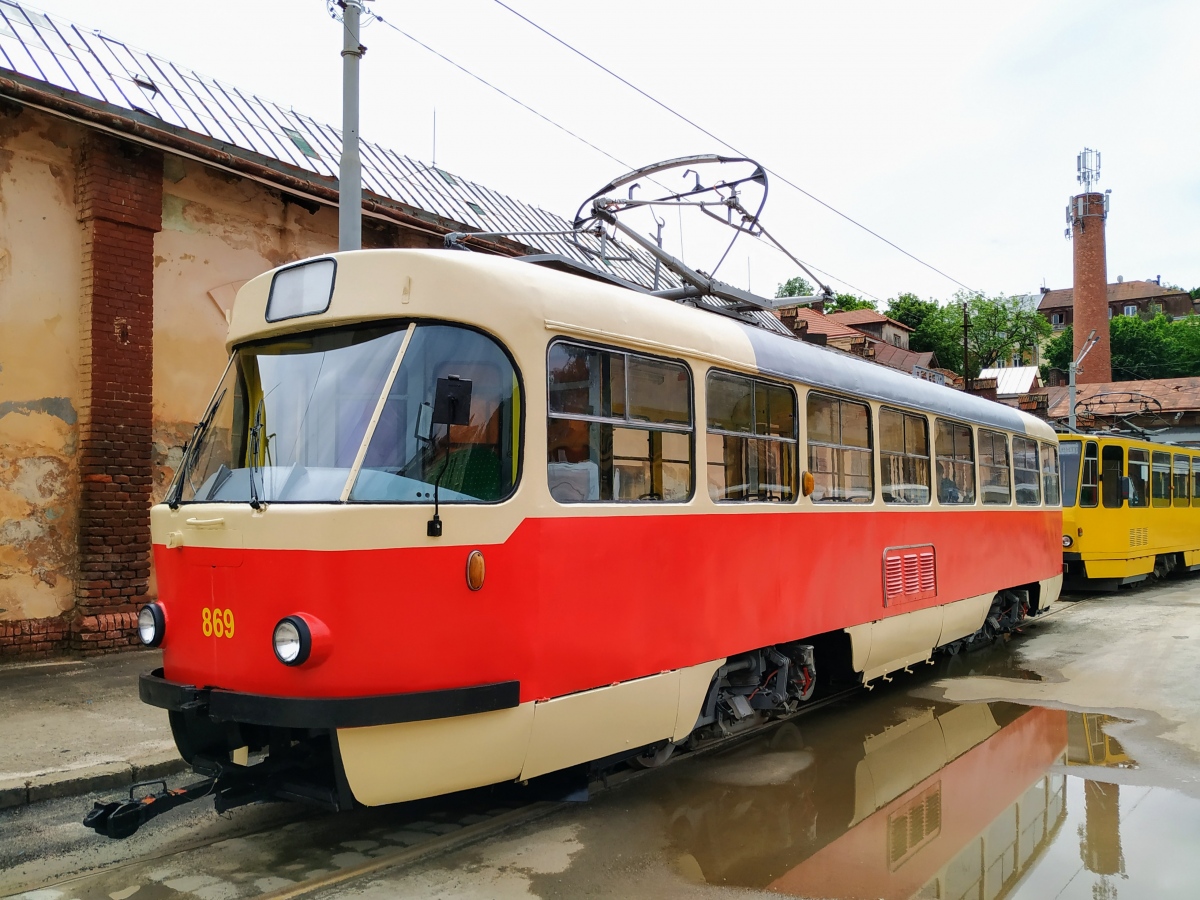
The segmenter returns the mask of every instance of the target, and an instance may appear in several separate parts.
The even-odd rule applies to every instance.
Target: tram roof
[[[916,409],[977,424],[1055,440],[1057,436],[1047,423],[1017,409],[943,386],[831,349],[765,330],[739,320],[625,288],[507,258],[445,250],[371,250],[329,255],[339,263],[335,290],[328,313],[269,324],[264,317],[272,272],[252,280],[239,293],[230,330],[229,345],[310,327],[321,328],[382,316],[427,315],[442,309],[441,299],[415,303],[407,308],[396,306],[396,284],[402,275],[411,275],[413,285],[458,281],[455,293],[488,297],[487,306],[475,308],[482,325],[493,319],[509,329],[535,327],[596,335],[596,340],[632,343],[630,348],[695,356],[845,395]],[[390,285],[387,290],[364,289],[368,285]],[[349,308],[342,298],[353,298]]]

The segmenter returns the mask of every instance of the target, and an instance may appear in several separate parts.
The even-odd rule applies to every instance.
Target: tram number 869
[[[205,637],[230,638],[234,636],[235,626],[233,609],[203,608],[201,618],[201,624],[202,632]]]

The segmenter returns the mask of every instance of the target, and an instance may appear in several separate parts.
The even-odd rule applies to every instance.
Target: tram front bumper
[[[438,719],[513,708],[519,704],[519,682],[513,681],[421,692],[334,698],[269,696],[166,681],[161,668],[139,676],[139,696],[143,702],[162,709],[205,715],[217,721],[286,728],[317,729],[354,728]]]

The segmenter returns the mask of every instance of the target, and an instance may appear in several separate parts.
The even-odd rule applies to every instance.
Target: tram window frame
[[[1079,503],[1080,508],[1096,508],[1099,504],[1099,453],[1097,441],[1087,441],[1084,446],[1083,458],[1080,468]]]
[[[961,506],[975,504],[977,495],[976,480],[975,440],[971,426],[964,423],[938,417],[936,421],[935,455],[938,471],[938,484],[937,495],[939,504]],[[959,477],[969,471],[970,493],[965,493]],[[965,456],[959,439],[965,437]],[[953,472],[953,477],[943,472]],[[948,449],[950,454],[944,453],[943,449]],[[950,468],[943,471],[943,465]],[[949,440],[948,447],[945,439]]]
[[[932,497],[930,444],[928,419],[924,416],[889,407],[879,407],[879,420],[880,492],[884,503],[902,505],[929,505]],[[898,449],[891,449],[888,444],[889,437],[894,436],[892,428],[885,426],[884,416],[899,417],[900,444]],[[903,480],[897,481],[891,478],[894,466]],[[915,434],[916,423],[920,423],[920,435]],[[893,488],[898,485],[902,486],[898,491]],[[922,454],[920,447],[921,443],[925,449]]]
[[[1129,504],[1131,508],[1148,508],[1150,504],[1150,456],[1148,451],[1142,448],[1130,447],[1128,453],[1127,476],[1130,480]]]
[[[815,503],[838,503],[869,504],[874,501],[874,445],[870,405],[865,402],[810,390],[806,399],[806,439],[808,468],[814,479],[814,489],[809,498]],[[846,443],[847,408],[858,411],[854,425],[861,421],[865,432],[865,443]],[[829,429],[822,431],[815,425],[814,404],[824,404],[832,414],[829,419]],[[853,472],[847,464],[857,459],[860,470],[864,457],[867,464],[864,471]],[[813,434],[828,434],[830,440],[814,440]],[[861,481],[866,478],[866,494],[854,492],[862,489]],[[829,493],[817,494],[827,488]],[[821,451],[830,451],[827,455]]]
[[[1061,504],[1061,483],[1059,461],[1059,447],[1049,444],[1042,444],[1042,464],[1043,504],[1049,506],[1057,506]]]
[[[1034,439],[1013,435],[1013,470],[1014,492],[1017,505],[1024,506],[1041,506],[1041,468],[1038,442]]]
[[[688,503],[694,498],[696,485],[695,409],[693,372],[685,361],[636,353],[623,348],[555,337],[547,346],[546,365],[547,405],[547,478],[549,492],[556,502],[566,505],[592,503]],[[630,392],[636,379],[631,375],[631,365],[659,367],[685,375],[686,424],[668,419],[655,420]],[[597,374],[587,367],[587,381],[555,392],[553,358],[556,348],[568,347],[594,357],[600,366]],[[621,472],[644,464],[647,491],[635,497],[619,495],[623,489]],[[686,466],[686,493],[667,497],[664,492],[667,467],[676,468]],[[584,428],[586,439],[580,448],[587,453],[587,460],[568,460],[566,441],[576,437],[577,429]],[[589,393],[583,409],[565,409],[568,390],[577,390],[584,385]],[[686,439],[686,459],[679,458],[684,447],[667,448],[668,436],[678,436]],[[634,442],[647,441],[646,456],[632,455]],[[557,472],[553,467],[566,465],[585,468]],[[617,359],[623,361],[617,378],[612,363]],[[581,496],[566,496],[573,491]],[[563,439],[553,444],[559,434]]]
[[[1191,504],[1194,508],[1200,506],[1200,457],[1191,457]]]
[[[1181,454],[1173,454],[1172,463],[1172,498],[1174,507],[1186,507],[1190,505],[1189,486],[1189,467],[1188,456]]]
[[[978,469],[979,491],[983,505],[1011,505],[1013,497],[1013,486],[1012,458],[1009,453],[1008,436],[1003,433],[981,428],[978,431]],[[999,461],[996,454],[998,445],[1001,453]]]
[[[1151,505],[1155,508],[1165,508],[1171,506],[1171,453],[1162,451],[1153,451],[1151,458]]]
[[[1124,450],[1120,445],[1106,444],[1101,449],[1100,492],[1104,508],[1121,508],[1124,503],[1121,487],[1124,474]],[[1115,467],[1110,466],[1110,462],[1115,462]]]
[[[1079,478],[1082,465],[1083,449],[1083,442],[1079,440],[1065,440],[1060,442],[1059,448],[1061,465],[1060,472],[1061,502],[1062,508],[1074,508],[1077,502],[1080,482]]]
[[[798,398],[793,386],[722,370],[710,369],[705,380],[706,441],[707,445],[706,479],[709,497],[717,503],[747,502],[795,502],[798,497]],[[720,421],[714,417],[714,382],[720,382],[731,388],[745,387],[746,393]],[[779,416],[773,408],[772,399],[784,396],[790,401],[790,409]],[[732,487],[728,486],[728,476],[734,469],[741,480]],[[736,407],[747,400],[744,420],[739,416]],[[775,482],[771,482],[772,450],[779,454],[774,460]],[[719,470],[719,484],[713,479],[714,469]],[[768,474],[765,482],[757,476],[764,471]]]
[[[392,383],[387,387],[378,422],[368,430],[361,468],[348,495],[347,502],[362,504],[429,504],[431,492],[418,493],[415,499],[380,493],[388,484],[368,481],[371,472],[390,471],[386,461],[407,438],[398,436],[394,428],[398,425],[405,436],[426,430],[432,435],[440,429],[418,411],[421,405],[430,410],[436,398],[436,385],[443,377],[461,373],[498,376],[497,384],[506,384],[506,377],[512,378],[512,390],[506,400],[502,395],[491,413],[496,417],[496,441],[480,440],[492,428],[475,417],[475,409],[487,394],[487,377],[470,379],[472,404],[468,424],[444,425],[445,460],[437,465],[438,476],[434,477],[442,505],[494,505],[506,502],[517,492],[523,476],[526,396],[523,375],[506,344],[483,329],[462,323],[435,319],[419,319],[410,323],[416,328]],[[411,371],[426,341],[445,340],[451,329],[484,339],[502,353],[495,359],[469,359],[459,347],[456,356],[441,356],[425,374],[435,386],[427,404],[418,395],[408,393],[421,383],[418,372]],[[461,496],[463,482],[485,480],[493,473],[499,473],[499,493],[490,497]],[[500,466],[493,466],[487,452],[495,449]],[[511,473],[506,487],[503,473]]]

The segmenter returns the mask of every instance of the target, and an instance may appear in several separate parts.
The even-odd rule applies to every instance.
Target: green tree
[[[1173,358],[1170,334],[1172,322],[1160,313],[1148,321],[1136,316],[1117,316],[1110,321],[1110,337],[1112,376],[1114,380],[1135,380],[1177,377],[1181,368]]]
[[[991,298],[959,291],[955,297],[957,305],[967,304],[970,316],[968,343],[973,360],[971,365],[980,369],[993,367],[1000,361],[1009,359],[1016,355],[1032,354],[1042,339],[1052,334],[1052,326],[1036,309],[1036,305],[1021,297],[1007,297],[1003,295]]]
[[[800,276],[796,276],[781,284],[777,288],[775,298],[796,297],[808,297],[814,295],[814,289],[811,283],[806,279]]]
[[[912,293],[901,293],[896,297],[890,298],[887,302],[885,313],[888,317],[900,322],[916,331],[930,313],[937,310],[939,304],[935,301],[927,301]]]
[[[1056,368],[1066,372],[1074,356],[1073,341],[1073,326],[1068,326],[1047,343],[1043,356],[1044,362],[1041,368],[1043,379],[1047,379],[1050,368]]]
[[[876,303],[853,294],[838,293],[832,301],[827,301],[824,308],[826,312],[844,312],[859,309],[876,309]]]

